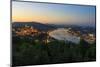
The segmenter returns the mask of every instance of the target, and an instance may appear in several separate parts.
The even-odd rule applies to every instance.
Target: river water
[[[54,30],[50,32],[49,31],[49,36],[53,37],[54,39],[67,41],[78,44],[80,41],[80,37],[78,37],[69,33],[68,30],[69,29],[59,28],[55,30]]]

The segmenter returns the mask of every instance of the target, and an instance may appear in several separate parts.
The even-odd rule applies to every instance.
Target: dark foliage
[[[60,63],[71,62],[91,61],[95,61],[96,59],[96,44],[94,43],[95,44],[90,44],[88,43],[83,40],[80,41],[80,44],[76,44],[68,42],[68,43],[63,42],[65,41],[57,41],[57,40],[47,43],[43,42],[40,40],[28,40],[24,38],[22,39],[17,37],[13,37],[12,52],[12,58],[13,56],[12,63],[13,61],[12,65],[15,66],[31,65],[44,64]]]

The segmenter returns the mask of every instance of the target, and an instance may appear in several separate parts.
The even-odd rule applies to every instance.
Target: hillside
[[[50,25],[44,24],[37,22],[13,22],[12,25],[13,28],[24,27],[25,25],[29,26],[33,26],[32,27],[37,29],[41,31],[46,31],[56,29],[55,27]]]

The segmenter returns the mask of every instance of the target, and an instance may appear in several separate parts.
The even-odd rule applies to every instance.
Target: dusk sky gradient
[[[85,6],[75,5],[65,4],[67,5],[63,4],[53,4],[43,3],[27,2],[21,2],[13,1],[12,4],[12,22],[26,22],[35,21],[43,23],[58,24],[73,24],[78,25],[76,24],[81,25],[89,25],[94,26],[95,24],[95,18],[96,20],[95,15],[96,9],[95,11],[95,6]]]

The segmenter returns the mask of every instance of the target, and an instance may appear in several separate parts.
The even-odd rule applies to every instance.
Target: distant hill
[[[24,27],[25,25],[29,26],[33,26],[32,27],[37,29],[41,31],[46,31],[56,29],[56,27],[46,24],[44,24],[37,22],[13,22],[12,25],[13,28]]]

